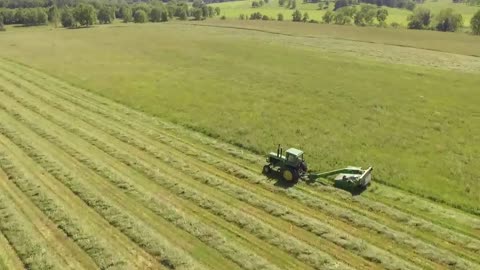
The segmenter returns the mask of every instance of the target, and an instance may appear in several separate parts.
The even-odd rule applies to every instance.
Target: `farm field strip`
[[[456,261],[452,259],[450,255],[446,254],[444,254],[444,258],[441,259],[437,256],[429,255],[431,256],[430,259],[435,260],[439,260],[444,264],[449,264],[453,262],[455,262]],[[430,247],[426,246],[423,246],[419,248],[417,247],[416,249],[420,250],[420,252],[424,252],[423,253],[428,255]],[[397,237],[396,241],[402,241],[402,239],[405,243],[406,240],[404,239],[400,236],[401,237]],[[382,232],[382,230],[378,229],[377,230],[377,232]],[[394,232],[390,234],[395,236],[395,232]],[[407,240],[411,242],[414,240],[412,239],[408,240],[407,238]],[[89,120],[93,121],[95,120],[91,119]],[[368,222],[364,222],[365,225]],[[379,226],[376,227],[378,228]]]
[[[246,218],[248,226],[245,227],[246,230],[259,234],[262,239],[279,247],[298,257],[306,257],[301,259],[304,260],[316,268],[335,268],[339,264],[330,259],[327,255],[320,252],[299,241],[294,238],[280,232],[280,230],[273,230],[263,223],[262,222],[242,214],[235,210],[230,210],[227,205],[210,200],[210,203],[215,205],[213,206],[209,206],[208,209],[214,209],[216,213],[222,215],[223,217],[231,222],[235,222],[243,226],[246,226],[242,223]],[[195,198],[199,204],[207,202],[208,198],[198,193]],[[150,170],[151,177],[155,177],[155,170]],[[29,123],[28,125],[33,128],[34,123]],[[61,141],[56,141],[55,144],[60,145]],[[131,162],[133,163],[137,162],[138,164],[139,160]],[[328,262],[332,263],[329,267]],[[187,186],[184,190],[188,190]],[[346,269],[346,266],[341,266]]]
[[[11,153],[16,153],[10,155],[0,154],[0,166],[19,190],[29,197],[30,201],[48,217],[60,229],[74,241],[78,245],[71,245],[68,238],[64,246],[70,247],[63,253],[58,254],[70,264],[68,268],[75,269],[81,267],[78,261],[76,263],[76,257],[83,258],[83,252],[89,252],[89,254],[100,268],[107,268],[110,266],[119,266],[125,263],[111,253],[106,246],[98,243],[94,236],[84,232],[84,229],[79,226],[81,219],[72,217],[71,213],[75,213],[72,208],[68,211],[66,207],[60,207],[61,203],[57,200],[53,194],[58,194],[57,190],[49,190],[38,184],[41,181],[35,181],[43,178],[38,174],[30,173],[22,170],[19,168],[28,168],[24,157],[16,152],[12,146],[6,146]],[[57,237],[57,241],[61,242],[66,241],[60,237]],[[2,124],[0,128],[3,135],[4,129]],[[25,161],[20,164],[19,160]],[[91,264],[86,267],[92,267]],[[78,249],[79,246],[83,251]]]
[[[169,196],[167,200],[161,199],[161,202],[155,201],[156,199],[152,198],[153,194],[147,194],[147,190],[152,190],[150,186],[142,189],[142,193],[136,188],[140,185],[139,178],[131,174],[129,175],[127,171],[122,171],[118,173],[105,166],[100,165],[94,158],[88,158],[83,154],[76,151],[80,149],[86,149],[87,153],[91,153],[91,150],[80,146],[76,150],[51,135],[45,135],[46,133],[37,127],[32,126],[32,123],[28,123],[32,129],[52,140],[67,152],[71,154],[91,170],[102,175],[104,178],[109,180],[121,189],[125,190],[143,203],[153,211],[172,222],[177,226],[183,228],[202,239],[213,247],[220,250],[227,249],[226,251],[231,253],[230,255],[231,259],[235,260],[232,254],[244,259],[245,267],[252,263],[251,268],[258,269],[262,264],[254,264],[247,260],[255,258],[255,254],[250,253],[245,250],[239,250],[229,242],[221,241],[220,236],[215,234],[215,232],[189,218],[195,212],[186,214],[182,214],[177,208],[168,207],[168,203],[174,199]],[[128,177],[123,177],[124,173],[128,176],[132,175],[136,179],[133,182],[128,180]],[[155,189],[154,193],[158,195],[164,195],[166,199],[169,194],[158,194],[159,189]],[[42,123],[47,126],[49,123],[42,122],[40,118],[36,123]],[[220,267],[222,258],[215,258],[220,261],[216,267]],[[111,164],[111,166],[118,170],[118,166]],[[257,258],[256,262],[262,262],[261,258]],[[167,207],[167,209],[163,209],[162,207]],[[34,119],[33,115],[30,119]],[[132,184],[137,184],[136,187]]]
[[[178,269],[202,269],[202,267],[194,265],[189,256],[172,245],[151,228],[155,224],[157,228],[171,229],[169,236],[172,237],[178,236],[174,227],[169,227],[164,223],[160,226],[158,225],[159,219],[154,220],[146,214],[146,210],[134,217],[134,212],[131,208],[135,206],[133,202],[120,195],[115,193],[113,189],[105,183],[98,181],[94,182],[96,189],[102,190],[102,194],[115,194],[107,198],[98,194],[93,195],[90,187],[86,187],[87,183],[70,183],[69,188],[74,188],[77,194],[84,198],[93,208],[104,216],[113,226],[117,226],[120,230],[141,246],[145,248],[148,252],[157,257],[160,262],[170,268],[174,267]],[[71,179],[73,175],[77,176],[82,174],[78,172],[73,172],[63,169],[61,165],[56,165],[54,161],[49,157],[40,153],[47,151],[48,147],[38,150],[34,148],[24,140],[19,139],[19,135],[10,134],[10,139],[15,140],[17,145],[21,146],[23,150],[29,151],[32,157],[40,157],[37,161],[43,166],[49,166],[57,178],[70,178]],[[100,179],[91,173],[89,175],[93,181]],[[176,245],[181,245],[181,241],[177,240]],[[79,178],[84,180],[88,178],[80,176]],[[128,202],[129,206],[124,205]],[[118,209],[122,209],[121,213]],[[85,196],[90,195],[90,197]]]
[[[174,126],[166,124],[127,109],[116,104],[88,93],[81,92],[77,89],[55,79],[49,78],[48,82],[53,82],[60,87],[51,88],[52,91],[64,92],[68,96],[67,98],[79,99],[82,103],[89,104],[90,100],[94,102],[101,102],[103,106],[108,107],[122,113],[129,114],[125,117],[132,118],[131,123],[118,116],[107,114],[110,118],[113,118],[136,128],[141,128],[150,134],[157,133],[157,135],[151,136],[158,138],[158,133],[165,134],[165,129],[173,131],[180,142],[179,133],[184,137],[193,136],[204,144],[210,149],[202,148],[200,144],[196,144],[198,150],[206,151],[210,153],[213,149],[229,153],[234,156],[237,160],[229,159],[225,160],[236,164],[238,159],[247,159],[248,162],[255,164],[255,170],[262,161],[258,156],[254,156],[242,150],[238,150],[233,147],[205,137],[185,131]],[[480,222],[472,216],[451,208],[436,204],[419,197],[377,183],[377,192],[385,197],[392,197],[392,194],[397,194],[390,200],[381,200],[392,207],[399,208],[396,202],[400,199],[406,202],[399,210],[408,209],[408,214],[414,214],[421,217],[425,216],[429,220],[439,225],[444,226],[449,229],[455,229],[470,236],[478,238],[478,231],[480,228]],[[39,77],[46,76],[34,70],[29,70],[28,73],[19,74],[18,76],[24,77],[31,73],[37,74]],[[78,93],[74,98],[69,95],[71,91]],[[102,109],[94,105],[93,109],[97,111]],[[144,126],[136,122],[146,123]],[[24,68],[17,65],[17,68]],[[150,126],[147,129],[147,122]],[[79,97],[85,97],[80,99]]]
[[[2,182],[2,193],[0,193],[0,231],[5,238],[8,245],[5,250],[13,250],[24,267],[30,267],[33,269],[43,269],[48,268],[55,269],[68,268],[66,263],[56,252],[56,247],[59,245],[55,243],[57,234],[55,230],[51,231],[52,227],[47,223],[43,224],[39,222],[34,223],[29,221],[33,218],[42,219],[39,214],[35,209],[22,209],[18,203],[23,202],[17,195],[12,192],[7,191],[6,182]],[[26,203],[25,207],[31,206]],[[6,177],[2,180],[8,181]]]
[[[64,214],[68,217],[71,204],[56,192],[56,185],[64,186],[82,202],[85,208],[91,208],[120,233],[127,236],[132,244],[146,252],[144,260],[155,259],[166,268],[201,268],[215,265],[211,258],[219,259],[218,266],[224,263],[245,269],[271,269],[296,267],[322,269],[350,268],[424,269],[480,269],[478,257],[480,246],[476,233],[479,220],[458,210],[428,202],[436,207],[435,211],[445,213],[440,218],[424,215],[421,210],[405,202],[407,209],[394,206],[395,198],[388,193],[389,188],[397,194],[424,201],[411,194],[378,184],[378,189],[387,194],[377,201],[375,193],[356,198],[328,187],[301,184],[289,189],[278,187],[257,172],[262,158],[237,148],[202,136],[162,122],[71,86],[41,73],[7,61],[0,61],[1,81],[0,97],[1,140],[11,152],[24,151],[17,157],[6,154],[4,167],[10,175],[17,175],[15,170],[9,171],[8,162],[17,162],[14,168],[33,176],[44,170],[48,173],[36,188],[58,205],[63,204]],[[457,215],[463,220],[474,221],[468,226],[448,222]],[[29,199],[48,215],[48,208],[42,208],[41,199],[36,200],[32,194]],[[38,165],[19,162],[21,156],[26,154]],[[27,195],[32,182],[25,182],[22,192]],[[152,238],[165,245],[152,247]],[[170,233],[175,234],[180,241],[176,242]],[[196,247],[188,246],[189,241],[195,242]],[[176,251],[166,250],[174,246]],[[150,236],[145,238],[139,231]],[[409,219],[409,213],[416,215]],[[261,248],[262,241],[267,245]]]
[[[367,252],[366,256],[371,256],[373,255],[368,255],[368,254]],[[336,236],[331,236],[334,237]],[[349,231],[348,229],[347,231]],[[237,179],[237,181],[238,181],[238,180]],[[412,255],[413,255],[413,254],[412,253]],[[438,267],[438,266],[437,265],[437,267]]]

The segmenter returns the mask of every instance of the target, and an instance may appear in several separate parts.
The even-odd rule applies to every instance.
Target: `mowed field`
[[[253,1],[251,0],[245,0],[241,1],[236,1],[210,4],[213,6],[217,6],[221,8],[221,14],[231,19],[238,19],[240,14],[249,15],[255,12],[259,12],[276,20],[279,13],[284,14],[284,20],[288,21],[292,21],[292,14],[294,10],[279,6],[278,0],[271,0],[266,4],[259,8],[252,8],[251,5]],[[453,3],[452,0],[427,0],[422,4],[417,4],[417,7],[423,7],[431,10],[432,14],[438,14],[442,9],[451,8],[456,12],[461,13],[464,20],[464,26],[468,27],[473,14],[479,10],[480,6],[474,6],[461,3]],[[300,0],[297,0],[297,9],[303,13],[308,12],[310,18],[318,21],[322,21],[322,17],[327,10],[333,10],[334,6],[334,2],[331,2],[328,9],[320,9],[318,3],[304,3]],[[385,7],[388,11],[389,15],[386,21],[389,25],[394,22],[399,23],[402,27],[406,27],[408,23],[407,18],[412,12],[406,9],[392,8]]]
[[[382,32],[373,33],[374,43],[341,39],[336,27],[322,32],[306,28],[309,33],[292,34],[294,24],[238,24],[226,23],[213,26],[174,23],[99,27],[75,30],[41,28],[7,32],[0,39],[0,269],[253,269],[480,269],[480,235],[478,166],[479,158],[478,63],[475,39],[446,39],[445,51],[433,50],[439,44],[423,42],[424,49],[413,48],[416,38],[402,38],[409,46],[389,45],[380,38]],[[374,182],[365,192],[355,196],[324,181],[314,184],[302,182],[290,187],[260,174],[264,161],[263,153],[274,149],[276,142],[305,149],[310,168],[327,170],[348,165],[374,166]],[[382,37],[394,45],[398,40],[386,34]]]
[[[263,162],[262,157],[151,117],[99,97],[40,72],[3,59],[0,64],[0,164],[1,172],[0,216],[1,248],[0,265],[7,269],[26,267],[30,269],[107,269],[155,268],[162,269],[473,269],[480,269],[480,219],[463,212],[378,183],[373,183],[372,190],[356,197],[329,186],[299,184],[289,190],[257,173]]]

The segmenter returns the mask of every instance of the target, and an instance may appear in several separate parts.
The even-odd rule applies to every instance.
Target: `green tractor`
[[[263,168],[263,174],[269,174],[273,171],[279,172],[283,179],[288,182],[295,182],[302,178],[308,181],[315,181],[320,178],[330,178],[335,181],[336,186],[337,185],[343,184],[352,185],[356,187],[365,188],[370,184],[371,180],[373,168],[371,167],[364,169],[358,167],[348,166],[348,167],[325,172],[315,173],[308,172],[308,168],[303,156],[304,152],[295,148],[291,148],[285,151],[285,157],[283,154],[283,150],[279,145],[276,153],[274,152],[269,153],[266,160],[267,164]]]
[[[268,174],[274,171],[279,172],[284,180],[290,182],[296,182],[300,178],[306,175],[308,168],[306,163],[303,157],[303,151],[293,148],[287,149],[285,152],[285,157],[283,154],[283,150],[278,144],[277,152],[272,152],[268,154],[267,160],[267,164],[263,168],[263,173]]]

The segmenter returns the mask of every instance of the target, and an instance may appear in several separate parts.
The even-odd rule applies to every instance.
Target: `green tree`
[[[296,4],[297,6],[296,1],[297,0],[292,0],[290,8],[292,9],[296,9]]]
[[[192,7],[195,8],[200,8],[204,5],[203,1],[199,0],[194,0],[192,4]]]
[[[337,11],[335,15],[334,20],[335,24],[343,25],[347,24],[351,24],[353,19],[354,18],[357,11],[355,7],[356,6],[347,6],[339,9]]]
[[[73,14],[71,10],[67,8],[66,8],[62,11],[61,16],[61,23],[63,27],[68,28],[75,27],[76,25],[76,23]]]
[[[53,6],[49,8],[48,13],[48,21],[54,25],[56,27],[58,26],[59,18],[59,12],[56,6],[57,5],[53,5]]]
[[[295,10],[292,14],[292,21],[296,22],[300,22],[302,19],[302,15],[300,11],[299,10]]]
[[[359,26],[364,26],[373,24],[373,21],[377,14],[377,7],[373,5],[367,4],[362,4],[359,11],[355,13],[354,19],[354,23]]]
[[[203,19],[204,18],[208,17],[209,13],[209,11],[207,5],[204,5],[200,8],[202,8]]]
[[[94,24],[96,20],[96,13],[95,9],[92,5],[88,4],[80,4],[75,8],[73,12],[73,16],[76,22],[80,24],[82,26],[90,26]]]
[[[135,10],[134,17],[134,22],[137,23],[144,23],[148,21],[147,15],[145,11],[140,9],[136,11]]]
[[[435,28],[437,31],[450,32],[454,32],[459,28],[463,26],[463,18],[461,14],[459,13],[455,13],[453,9],[449,8],[443,10],[441,10],[439,14],[435,17]]]
[[[284,19],[284,15],[282,13],[278,13],[277,16],[277,20],[279,21],[283,21]]]
[[[161,21],[164,22],[168,21],[170,17],[169,16],[168,10],[165,8],[162,9],[161,17]],[[186,10],[182,10],[184,11],[186,16],[188,17],[188,13],[187,15]]]
[[[251,5],[252,8],[256,8],[260,7],[260,6],[259,2],[255,1],[253,1]]]
[[[121,9],[120,13],[123,19],[123,22],[126,23],[131,22],[133,21],[132,12],[131,8],[130,8],[127,6],[123,6]]]
[[[386,24],[385,23],[385,22],[389,14],[388,15],[388,10],[384,8],[379,8],[377,11],[376,17],[380,25]]]
[[[42,8],[37,8],[35,9],[36,15],[36,25],[43,25],[48,23],[48,15],[44,9]]]
[[[187,17],[187,13],[185,9],[181,9],[179,12],[179,16],[178,16],[180,20],[187,20],[188,16]]]
[[[162,9],[159,7],[155,7],[151,9],[150,16],[150,20],[153,22],[160,22],[162,17]]]
[[[203,13],[201,8],[194,8],[192,12],[192,16],[194,17],[194,20],[201,20],[203,16]]]
[[[335,15],[333,11],[328,10],[322,17],[323,22],[327,23],[327,24],[331,23],[334,19]]]
[[[473,35],[480,35],[480,10],[475,13],[470,22],[471,27]]]
[[[111,24],[114,18],[114,14],[113,10],[109,7],[105,6],[102,6],[98,11],[97,18],[100,24]]]
[[[215,11],[213,7],[212,6],[208,6],[208,17],[212,18],[215,14]]]
[[[279,6],[283,7],[285,3],[285,0],[279,0],[279,2],[278,0]]]
[[[215,12],[217,16],[220,15],[221,12],[220,7],[215,7]]]
[[[269,18],[267,15],[263,15],[262,18],[262,20],[267,20],[268,22]]]
[[[309,14],[306,12],[305,12],[302,19],[303,22],[307,22],[309,19]]]
[[[428,27],[430,25],[432,17],[430,10],[422,7],[419,7],[414,10],[413,14],[412,14],[407,18],[408,22],[408,28],[411,29],[424,29]]]
[[[0,31],[5,31],[4,22],[4,18],[1,14],[0,16]]]
[[[240,14],[239,17],[240,20],[245,20],[246,17],[245,14]]]

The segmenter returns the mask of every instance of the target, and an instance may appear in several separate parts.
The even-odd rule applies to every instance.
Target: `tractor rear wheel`
[[[297,171],[295,169],[286,167],[282,169],[281,174],[284,180],[288,182],[294,182],[298,181],[299,176]]]
[[[262,173],[266,175],[269,174],[271,171],[271,169],[269,165],[265,165],[263,168],[262,172],[264,172]]]

